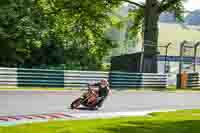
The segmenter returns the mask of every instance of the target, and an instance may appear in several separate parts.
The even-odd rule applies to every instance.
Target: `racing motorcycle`
[[[98,90],[91,89],[89,88],[87,92],[84,93],[78,98],[71,103],[71,109],[77,109],[82,105],[91,109],[97,108],[96,107],[98,100]]]

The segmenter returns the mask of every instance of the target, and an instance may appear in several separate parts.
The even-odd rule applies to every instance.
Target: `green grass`
[[[182,111],[163,113],[153,113],[148,116],[144,117],[135,117],[121,118],[107,119],[85,120],[62,121],[50,121],[47,123],[40,123],[21,125],[9,127],[0,127],[0,133],[199,133],[200,131],[200,110],[185,110],[187,111]]]

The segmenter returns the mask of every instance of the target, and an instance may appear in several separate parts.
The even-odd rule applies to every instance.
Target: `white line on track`
[[[126,112],[111,112],[101,113],[103,112],[99,113],[98,112],[96,113],[84,113],[70,114],[73,118],[84,119],[90,119],[101,118],[105,118],[120,117],[136,116],[145,116],[151,113],[156,112],[166,112],[177,111],[174,109],[170,109],[168,110],[150,110],[142,111]]]

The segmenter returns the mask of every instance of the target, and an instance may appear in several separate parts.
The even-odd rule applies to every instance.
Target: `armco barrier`
[[[200,88],[200,73],[190,73],[188,74],[187,87],[190,88]]]
[[[110,86],[113,88],[165,88],[167,85],[167,75],[163,74],[154,74],[156,73],[150,74],[135,73],[117,72],[112,72],[90,71],[86,71],[54,70],[38,69],[6,68],[0,68],[0,85],[2,86],[6,86],[27,87],[25,86],[34,87],[55,87],[76,88],[86,88],[88,83],[100,81],[102,79],[108,79],[110,82]]]
[[[111,87],[114,88],[166,88],[167,86],[167,77],[169,77],[165,74],[147,73],[134,73],[116,72],[111,72],[110,75],[110,79]]]
[[[17,85],[17,69],[15,68],[0,68],[0,85],[3,86],[9,86],[16,87]]]
[[[27,86],[36,87],[64,87],[64,71],[60,70],[54,70],[36,69],[23,69],[19,68],[21,69],[17,69],[17,76],[18,86],[21,87]]]
[[[105,72],[89,71],[65,71],[65,72],[64,76],[65,75],[64,79],[65,87],[69,87],[73,88],[71,87],[78,88],[83,88],[87,87],[87,85],[88,83],[97,82],[101,80],[102,79],[109,79],[109,72]]]

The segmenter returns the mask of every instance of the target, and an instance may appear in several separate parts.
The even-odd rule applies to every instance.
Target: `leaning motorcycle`
[[[88,89],[88,91],[84,93],[78,98],[71,103],[71,109],[77,109],[82,105],[89,108],[95,108],[97,104],[98,92],[97,90],[92,89]]]

